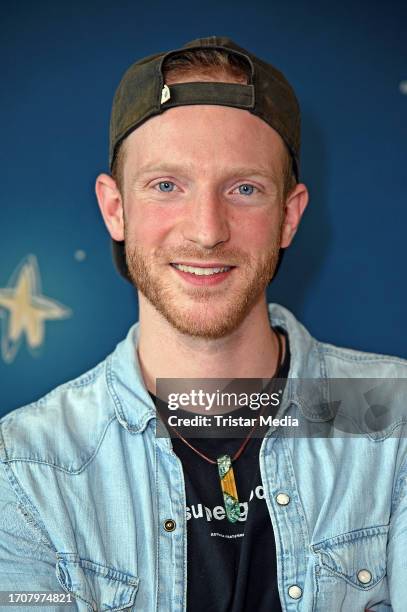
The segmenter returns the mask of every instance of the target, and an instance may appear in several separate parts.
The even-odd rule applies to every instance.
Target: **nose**
[[[193,243],[205,249],[212,249],[217,245],[226,242],[230,239],[230,230],[228,218],[227,204],[214,192],[207,190],[202,190],[195,195],[194,201],[187,209],[183,223],[183,228],[182,232],[185,240]]]

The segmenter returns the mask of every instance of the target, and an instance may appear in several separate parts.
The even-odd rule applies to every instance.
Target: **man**
[[[7,415],[1,420],[0,541],[0,589],[8,591],[64,592],[76,610],[139,610],[145,612],[284,610],[319,611],[406,610],[407,570],[404,552],[407,544],[407,471],[404,415],[375,421],[374,426],[355,431],[362,407],[346,386],[340,412],[328,379],[401,379],[407,375],[406,361],[344,349],[317,342],[284,307],[266,304],[265,290],[295,234],[308,201],[307,189],[299,180],[299,110],[293,90],[280,72],[226,38],[211,37],[193,41],[180,50],[148,57],[130,67],[116,92],[111,119],[110,163],[112,175],[101,174],[96,181],[96,195],[110,235],[118,268],[138,289],[140,319],[117,349],[91,372],[57,389],[36,403]],[[276,380],[280,400],[274,417],[299,422],[305,433],[292,435],[273,422],[260,436],[255,426],[235,437],[187,438],[164,415],[168,398],[162,398],[159,381],[215,379],[269,381],[268,391]],[[342,435],[331,435],[340,414]],[[173,438],[160,435],[163,419]],[[405,405],[396,384],[396,406]],[[310,388],[293,381],[317,383]],[[190,404],[180,414],[191,416]]]

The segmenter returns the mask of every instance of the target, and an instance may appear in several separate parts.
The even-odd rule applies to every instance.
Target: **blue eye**
[[[247,184],[243,184],[239,186],[239,193],[242,195],[252,195],[254,192],[255,187],[253,185]]]
[[[159,190],[163,192],[171,192],[174,190],[175,186],[175,185],[173,182],[169,181],[162,181],[158,183]]]

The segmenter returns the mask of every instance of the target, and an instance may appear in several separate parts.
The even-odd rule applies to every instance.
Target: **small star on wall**
[[[37,261],[35,256],[29,255],[19,265],[12,277],[16,279],[13,285],[0,289],[0,316],[3,320],[1,343],[1,351],[3,359],[8,363],[12,362],[18,350],[23,336],[25,336],[29,347],[34,350],[43,344],[45,335],[45,321],[66,319],[71,316],[71,310],[56,301],[44,296],[41,292],[41,279]]]

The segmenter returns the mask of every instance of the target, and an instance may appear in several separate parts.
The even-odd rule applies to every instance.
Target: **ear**
[[[309,200],[309,196],[307,188],[305,185],[300,183],[296,185],[294,189],[289,194],[286,199],[282,233],[281,242],[281,247],[284,248],[288,247],[291,243],[299,225],[301,218]]]
[[[124,221],[122,197],[114,179],[107,174],[100,174],[96,180],[95,189],[97,200],[106,226],[112,238],[117,241],[124,241]]]

